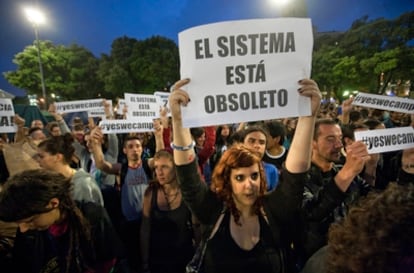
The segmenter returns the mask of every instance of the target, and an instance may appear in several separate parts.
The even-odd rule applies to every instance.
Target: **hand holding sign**
[[[357,141],[347,146],[346,151],[347,152],[346,161],[341,171],[350,176],[350,177],[354,177],[360,173],[363,169],[366,161],[370,160],[370,156],[369,156],[367,147],[364,142],[361,141]]]

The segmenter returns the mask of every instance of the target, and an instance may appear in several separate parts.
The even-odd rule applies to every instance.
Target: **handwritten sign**
[[[296,116],[310,115],[310,99],[298,95],[298,80],[310,77],[313,41],[312,28],[310,19],[296,18],[278,18],[222,22],[195,27],[179,33],[179,45],[181,69],[181,78],[190,78],[191,82],[185,87],[191,100],[187,107],[183,107],[183,123],[185,127],[190,127],[269,119]]]
[[[355,131],[355,139],[359,141],[363,141],[367,146],[369,154],[386,152],[391,151],[402,150],[414,147],[414,130],[411,126],[409,127],[403,127],[386,129],[382,129],[361,131]]]
[[[15,113],[13,105],[11,99],[0,98],[0,133],[10,133],[18,131],[14,123],[14,119]]]
[[[392,111],[413,114],[414,112],[414,100],[406,98],[392,97],[372,94],[364,93],[358,93],[351,104],[365,107]]]

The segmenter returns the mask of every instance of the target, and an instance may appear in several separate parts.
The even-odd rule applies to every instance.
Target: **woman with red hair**
[[[315,120],[320,104],[321,94],[315,82],[307,79],[299,81],[300,87],[298,91],[300,95],[310,97],[312,116],[300,117],[294,138],[283,171],[283,179],[275,190],[266,195],[266,181],[260,158],[255,152],[243,146],[234,146],[226,151],[214,169],[210,189],[203,183],[197,170],[196,156],[193,147],[190,130],[182,126],[181,106],[186,106],[190,101],[188,94],[180,88],[189,82],[189,78],[177,82],[173,91],[169,98],[173,124],[173,134],[174,161],[176,165],[178,178],[183,198],[203,226],[215,228],[206,228],[209,232],[203,237],[207,241],[201,267],[202,272],[210,273],[231,272],[290,272],[294,270],[294,263],[291,258],[291,244],[299,235],[295,233],[301,204],[306,172],[310,166],[311,144]]]

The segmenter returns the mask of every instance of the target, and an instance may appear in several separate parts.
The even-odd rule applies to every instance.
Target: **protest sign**
[[[103,119],[106,119],[106,115],[104,106],[102,104],[102,107],[94,109],[88,111],[88,117],[99,117]],[[106,103],[109,103],[110,106],[109,107],[110,109],[109,110],[112,115],[113,110],[112,107],[112,100],[106,100]]]
[[[312,28],[310,19],[304,18],[280,18],[276,19],[261,19],[223,22],[195,27],[179,33],[179,46],[181,70],[181,78],[190,78],[190,83],[183,88],[189,93],[191,101],[188,106],[182,108],[184,126],[189,127],[222,124],[296,116],[310,115],[310,99],[299,96],[297,91],[299,87],[298,80],[310,77],[313,40]]]
[[[125,93],[124,95],[126,106],[127,104],[128,110],[127,115],[127,119],[137,119],[150,118],[151,120],[159,117],[160,106],[159,108],[160,103],[157,97],[152,95]]]
[[[354,105],[366,107],[371,108],[386,110],[398,112],[414,114],[414,100],[406,98],[394,97],[380,95],[364,93],[358,93],[353,100],[352,104]]]
[[[106,134],[119,133],[142,132],[148,132],[153,131],[153,123],[152,119],[145,118],[143,119],[137,119],[127,120],[129,119],[102,120],[99,124],[100,128],[101,128],[103,133]]]
[[[126,104],[125,103],[125,99],[119,99],[118,101],[117,108],[117,112],[115,112],[119,115],[123,115],[124,114],[123,111]]]
[[[171,114],[169,108],[169,100],[170,92],[167,92],[157,91],[153,94],[157,97],[160,104],[159,106],[161,107],[165,107],[167,111],[168,114],[166,115],[171,116]]]
[[[9,133],[16,132],[17,129],[14,123],[14,118],[15,114],[13,105],[11,99],[0,98],[0,133]]]
[[[354,132],[356,141],[363,141],[367,146],[369,154],[387,152],[391,151],[402,150],[414,147],[414,129],[410,126],[408,127],[404,127],[385,129],[358,131]]]
[[[56,112],[59,113],[69,113],[87,111],[95,109],[103,108],[103,99],[94,99],[90,100],[79,100],[73,101],[59,102],[55,102]]]

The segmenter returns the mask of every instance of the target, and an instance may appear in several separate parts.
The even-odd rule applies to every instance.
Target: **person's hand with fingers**
[[[91,130],[90,135],[91,142],[94,146],[95,144],[97,145],[102,143],[103,139],[103,135],[102,130],[99,126],[96,126]]]
[[[321,93],[317,84],[314,80],[310,79],[303,79],[299,81],[300,87],[298,90],[299,94],[303,96],[309,97],[311,100],[311,110],[312,116],[313,116],[317,115],[320,105],[321,97],[322,99]]]
[[[56,107],[55,103],[51,103],[49,106],[48,111],[54,118],[58,122],[63,120],[63,118],[61,114],[56,111]]]
[[[176,82],[173,87],[173,91],[169,97],[170,109],[172,117],[177,121],[178,121],[182,119],[181,112],[181,106],[186,106],[190,100],[188,93],[180,88],[189,83],[191,79],[184,79]]]
[[[368,155],[368,150],[365,143],[361,141],[355,141],[355,142],[348,146],[347,147],[347,152],[346,161],[343,167],[343,170],[347,170],[354,176],[358,175],[363,169],[366,162],[370,160],[371,158],[369,154]]]
[[[342,106],[342,112],[343,114],[347,114],[351,111],[352,107],[353,97],[351,97],[343,101]]]
[[[15,114],[14,119],[14,123],[19,127],[24,127],[25,123],[25,119],[24,119],[20,116],[17,114]]]
[[[163,126],[160,119],[155,119],[154,118],[153,123],[154,132],[153,132],[155,136],[159,136],[162,137],[163,131]]]

